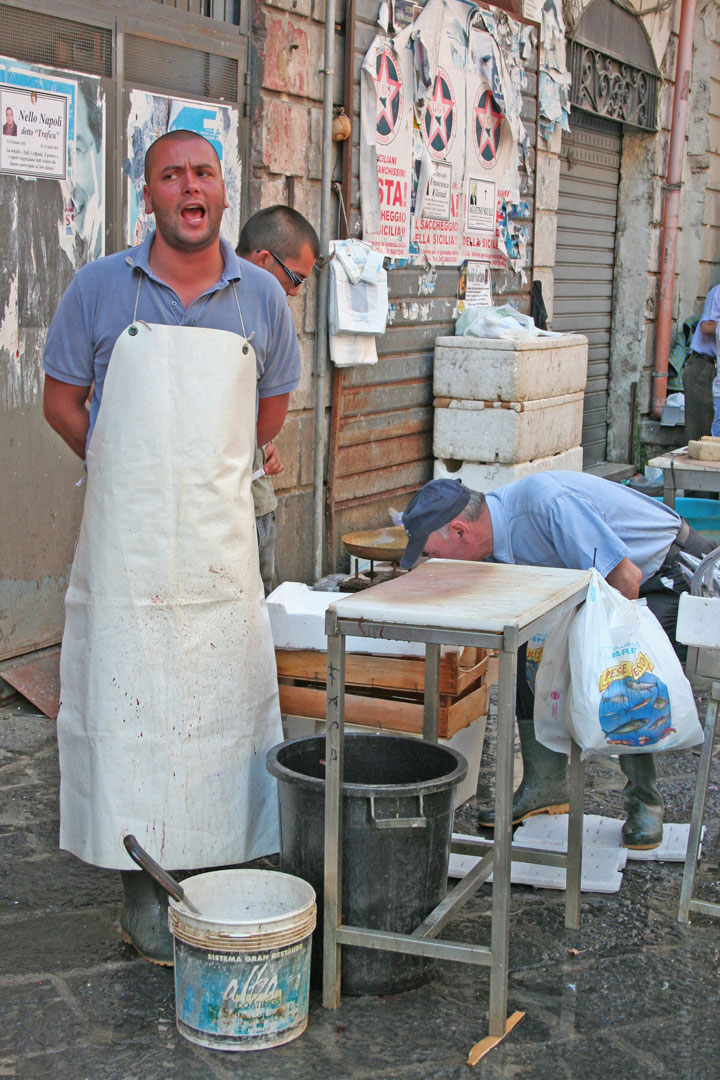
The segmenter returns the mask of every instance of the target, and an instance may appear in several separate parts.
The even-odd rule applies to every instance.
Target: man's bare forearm
[[[73,386],[46,375],[43,403],[44,416],[50,426],[82,460],[85,456],[85,450],[89,425],[89,414],[85,405],[89,388]]]

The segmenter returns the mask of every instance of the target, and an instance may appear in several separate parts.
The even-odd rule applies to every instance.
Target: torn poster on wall
[[[538,94],[539,100],[539,130],[542,137],[549,142],[555,127],[559,124],[562,130],[569,131],[570,98],[571,76],[566,66],[565,30],[561,6],[554,0],[544,0],[541,17]]]
[[[10,58],[0,57],[0,105],[4,131],[0,139],[0,172],[17,176],[21,180],[56,179],[60,184],[63,201],[63,218],[58,223],[60,244],[75,267],[104,254],[105,217],[103,140],[105,121],[105,97],[98,78],[75,73],[68,75],[40,65],[21,63]]]
[[[143,193],[144,183],[144,161],[147,150],[154,140],[172,130],[190,130],[204,136],[215,149],[221,164],[228,205],[222,219],[221,234],[234,248],[239,240],[241,169],[238,146],[238,110],[231,106],[219,105],[132,90],[127,125],[127,135],[129,155],[123,166],[128,179],[127,210],[125,224],[126,242],[131,245],[138,245],[154,228],[154,217],[145,213]]]
[[[412,54],[405,48],[397,50],[388,39],[378,34],[371,45],[361,68],[361,98],[360,171],[363,229],[366,241],[391,258],[406,258],[409,252],[410,232],[410,193],[412,181]]]
[[[398,259],[408,254],[403,245],[406,223],[410,231],[409,253],[414,263],[456,265],[467,259],[489,261],[493,267],[521,271],[525,261],[526,237],[517,219],[524,216],[520,199],[520,167],[530,170],[528,139],[521,117],[524,69],[533,48],[532,30],[498,9],[482,10],[467,0],[429,0],[416,19],[393,38],[378,35],[367,54],[362,68],[360,184],[364,237],[386,255]],[[411,161],[410,204],[392,206],[394,220],[381,225],[382,167],[386,164],[404,179]],[[380,124],[389,114],[396,140],[392,163],[383,160],[383,134]],[[383,68],[381,54],[394,59],[392,86],[377,75]],[[392,188],[395,200],[401,198],[401,187]],[[404,230],[398,236],[400,219]]]

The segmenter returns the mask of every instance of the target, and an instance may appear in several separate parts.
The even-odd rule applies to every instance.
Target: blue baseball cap
[[[467,506],[472,493],[458,480],[444,478],[430,481],[426,484],[414,495],[402,515],[402,523],[409,537],[407,545],[400,561],[400,566],[405,569],[410,569],[421,555],[430,534],[455,518]]]

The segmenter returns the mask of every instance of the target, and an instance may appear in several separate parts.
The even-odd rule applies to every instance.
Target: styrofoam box
[[[577,446],[581,440],[584,394],[578,393],[524,402],[514,402],[504,407],[497,405],[485,406],[483,402],[451,399],[448,406],[434,408],[433,454],[435,458],[454,458],[478,462],[512,464],[526,462]]]
[[[458,479],[467,487],[474,491],[485,492],[534,474],[549,470],[565,470],[582,471],[583,463],[583,447],[577,446],[559,453],[525,462],[512,464],[486,463],[463,461],[458,469],[452,470],[448,468],[449,461],[436,460],[434,464],[434,478],[443,478]]]
[[[680,596],[676,633],[677,640],[688,645],[710,649],[720,649],[720,598],[695,596],[685,593]],[[720,682],[720,670],[717,678]]]
[[[306,584],[298,582],[284,582],[267,597],[274,647],[280,648],[325,651],[327,647],[327,637],[325,631],[325,613],[330,604],[352,594],[348,593],[312,591]],[[345,640],[347,652],[410,656],[425,656],[425,645],[421,642],[407,642],[382,638],[367,638],[346,636]],[[443,654],[460,651],[458,646],[444,645],[441,650]]]
[[[568,334],[558,338],[522,338],[488,339],[469,336],[441,337],[435,341],[433,387],[435,395],[479,401],[523,401],[573,393],[584,389],[587,375],[588,343],[586,336]]]
[[[487,718],[484,714],[446,740],[441,737],[438,741],[439,746],[448,746],[462,754],[468,762],[468,773],[458,787],[456,798],[456,807],[465,802],[476,794]],[[325,721],[309,718],[284,715],[282,719],[284,738],[291,739],[325,733]],[[345,728],[346,732],[370,732],[381,733],[380,729],[370,728],[347,724]],[[404,732],[399,732],[382,729],[382,733],[404,735],[415,738],[422,738],[420,734]]]

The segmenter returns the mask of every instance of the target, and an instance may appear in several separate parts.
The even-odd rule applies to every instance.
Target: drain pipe
[[[324,479],[325,451],[325,404],[328,364],[328,348],[329,246],[332,228],[331,192],[333,161],[332,121],[333,117],[335,34],[335,0],[326,0],[323,81],[323,107],[320,248],[321,255],[316,320],[315,345],[314,474],[313,487],[313,580],[317,581],[323,574],[324,513],[325,498]]]
[[[674,279],[681,187],[688,110],[695,10],[695,0],[682,0],[680,22],[667,179],[663,212],[661,261],[653,379],[652,414],[659,419],[667,396],[668,361],[670,346]]]

